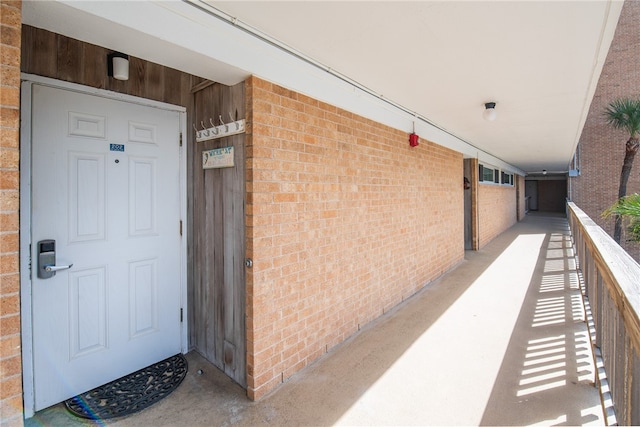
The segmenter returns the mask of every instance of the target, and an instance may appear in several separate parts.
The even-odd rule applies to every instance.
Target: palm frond
[[[640,242],[640,219],[638,220],[632,220],[628,229],[630,234],[630,239],[637,242]]]
[[[636,138],[640,132],[640,99],[623,98],[612,101],[607,107],[605,111],[605,117],[608,124],[617,129],[623,129],[627,131],[631,137]]]
[[[640,242],[640,194],[636,193],[622,198],[602,213],[603,218],[613,215],[618,215],[629,221],[628,230],[632,240]]]

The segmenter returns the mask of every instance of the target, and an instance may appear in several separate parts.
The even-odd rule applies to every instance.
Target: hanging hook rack
[[[195,124],[193,124],[194,129],[196,132],[196,142],[201,142],[242,133],[245,133],[245,119],[233,120],[233,116],[231,112],[229,112],[229,117],[231,118],[231,122],[227,123],[223,122],[221,113],[218,117],[220,124],[216,126],[212,118],[209,118],[209,124],[212,125],[208,128],[205,126],[204,121],[201,121],[202,130],[198,130]]]

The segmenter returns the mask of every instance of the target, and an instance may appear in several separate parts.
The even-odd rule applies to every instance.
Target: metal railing
[[[622,425],[640,425],[640,265],[588,216],[572,202],[568,202],[567,207],[568,218],[579,266],[579,270],[582,274],[587,301],[593,322],[592,341],[597,359],[601,356],[605,376],[601,375],[599,381],[605,406],[612,407],[606,403],[610,397],[615,415],[609,413],[607,419]]]

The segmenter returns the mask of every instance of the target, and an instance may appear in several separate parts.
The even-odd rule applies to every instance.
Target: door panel
[[[130,236],[135,236],[152,235],[156,233],[156,215],[157,209],[156,190],[155,186],[156,182],[156,164],[155,159],[131,158],[129,163],[130,167],[129,175],[130,179],[129,184],[129,214]]]
[[[152,333],[158,330],[158,320],[157,304],[158,296],[157,273],[157,259],[151,259],[147,260],[139,261],[129,263],[130,303],[130,336],[134,338],[148,333]]]
[[[70,152],[69,157],[69,214],[70,234],[69,239],[71,243],[94,240],[105,240],[105,189],[106,185],[105,172],[105,156],[101,154],[79,153]]]
[[[70,354],[71,359],[85,355],[92,352],[105,350],[107,346],[107,324],[106,273],[104,267],[69,272],[69,312],[70,320],[69,324]]]
[[[181,349],[180,328],[181,287],[180,260],[181,237],[179,231],[180,212],[179,113],[40,85],[34,85],[32,104],[32,257],[33,261],[32,294],[35,402],[39,410],[178,353]],[[45,239],[56,239],[56,265],[72,265],[71,269],[59,271],[50,279],[37,278],[37,242]]]

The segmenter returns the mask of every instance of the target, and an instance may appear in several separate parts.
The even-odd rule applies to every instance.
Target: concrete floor
[[[104,422],[86,422],[72,416],[60,405],[45,410],[26,422],[27,426],[51,425],[56,426],[103,425],[126,426],[242,426],[279,425],[296,426],[354,425],[561,425],[605,424],[598,392],[594,385],[594,369],[566,221],[558,216],[530,215],[478,252],[468,252],[463,263],[391,312],[364,328],[356,335],[292,378],[258,403],[246,399],[245,391],[196,353],[188,354],[189,374],[178,390],[157,404],[137,414]]]

